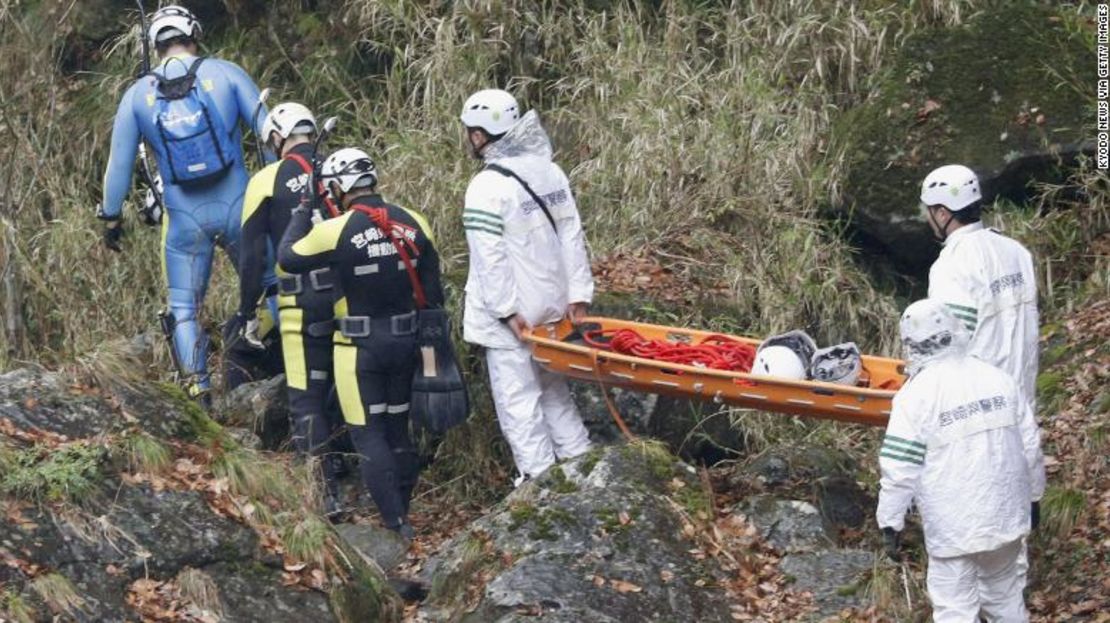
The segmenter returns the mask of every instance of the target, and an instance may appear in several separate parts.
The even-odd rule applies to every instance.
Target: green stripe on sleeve
[[[973,307],[965,306],[949,303],[945,303],[946,306],[950,308],[954,312],[964,312],[972,315],[977,317],[977,309]]]
[[[478,231],[488,233],[499,237],[502,236],[502,232],[498,229],[493,228],[491,227],[475,225],[466,225],[464,228],[468,231]]]
[[[500,215],[492,212],[470,208],[464,208],[463,213],[464,216],[470,215],[471,216],[486,217],[500,222],[503,220]]]
[[[923,458],[916,457],[909,455],[899,454],[883,449],[885,450],[880,451],[879,456],[913,464],[919,465],[923,465],[924,461]]]
[[[483,224],[499,228],[503,228],[502,222],[498,220],[494,220],[487,217],[468,215],[464,214],[463,219],[464,224]]]
[[[923,451],[926,449],[926,445],[922,443],[888,434],[884,438],[884,443],[891,442],[911,447]]]

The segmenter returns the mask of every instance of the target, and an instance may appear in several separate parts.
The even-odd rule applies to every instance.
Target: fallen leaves
[[[926,99],[923,105],[919,108],[915,114],[915,119],[916,123],[922,123],[928,119],[933,113],[942,108],[940,103],[932,99]]]
[[[641,586],[631,582],[619,579],[608,579],[596,574],[588,575],[586,579],[590,581],[595,587],[600,588],[608,587],[622,594],[633,593],[639,593],[644,590]],[[673,572],[670,577],[673,579]]]

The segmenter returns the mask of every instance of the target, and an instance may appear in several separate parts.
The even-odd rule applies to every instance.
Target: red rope
[[[583,336],[585,342],[593,347],[633,356],[660,361],[728,371],[750,372],[755,356],[755,347],[727,336],[717,334],[709,335],[696,344],[686,344],[645,338],[631,328],[586,331]]]

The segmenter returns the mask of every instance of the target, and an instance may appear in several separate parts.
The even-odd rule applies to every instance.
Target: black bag
[[[469,400],[465,380],[455,355],[450,333],[450,321],[446,310],[425,308],[418,311],[418,323],[416,365],[413,381],[410,414],[413,421],[434,435],[442,435],[455,426],[465,423],[469,415]]]

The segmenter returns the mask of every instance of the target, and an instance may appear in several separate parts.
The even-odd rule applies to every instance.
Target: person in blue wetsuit
[[[147,35],[159,54],[160,63],[148,74],[141,77],[125,92],[117,110],[112,133],[111,153],[104,180],[103,201],[97,216],[105,221],[104,242],[111,250],[120,251],[122,201],[128,193],[139,142],[144,139],[152,150],[164,181],[166,214],[163,220],[163,267],[169,290],[168,301],[174,324],[173,339],[175,353],[192,395],[199,397],[210,389],[207,368],[207,340],[198,323],[197,312],[204,299],[216,246],[222,246],[237,266],[242,203],[248,180],[241,145],[240,119],[250,124],[266,117],[266,109],[253,119],[260,89],[240,67],[225,60],[199,57],[197,44],[202,28],[191,12],[179,6],[166,6],[153,15]],[[265,280],[267,286],[277,284],[271,270]]]

